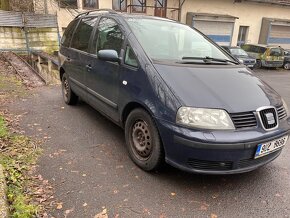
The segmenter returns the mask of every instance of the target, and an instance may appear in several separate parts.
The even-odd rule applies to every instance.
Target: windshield
[[[279,48],[272,48],[270,54],[270,56],[282,56],[283,54],[281,49]]]
[[[231,48],[230,51],[232,55],[239,56],[248,56],[248,55],[243,49],[239,48]]]
[[[206,39],[206,38],[196,31],[188,26],[170,21],[141,18],[128,18],[128,22],[133,32],[144,49],[150,58],[154,60],[160,60],[179,61],[192,58],[212,58],[219,59],[232,60],[229,56],[225,55],[220,49]]]

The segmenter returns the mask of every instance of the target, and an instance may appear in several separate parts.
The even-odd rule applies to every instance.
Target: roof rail
[[[111,13],[116,14],[118,13],[114,10],[110,9],[94,9],[96,10],[91,10],[80,14],[75,17],[76,20],[78,17],[79,17],[88,15],[93,12],[102,12],[102,11]]]

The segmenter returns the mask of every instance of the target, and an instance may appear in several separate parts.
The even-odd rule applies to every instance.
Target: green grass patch
[[[40,149],[35,146],[34,142],[27,137],[22,135],[10,134],[4,119],[1,115],[0,117],[0,143],[1,147],[0,160],[0,164],[2,164],[4,168],[7,185],[7,197],[10,207],[10,216],[16,218],[26,218],[33,217],[37,214],[39,209],[38,206],[32,203],[32,200],[28,190],[30,189],[31,180],[27,172],[35,165],[37,158],[41,152]]]
[[[3,118],[3,117],[0,116],[0,137],[2,138],[6,136],[7,136],[8,132],[6,127],[5,122]]]

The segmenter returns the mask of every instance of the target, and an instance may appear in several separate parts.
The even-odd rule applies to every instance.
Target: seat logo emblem
[[[274,115],[273,113],[266,113],[265,115],[267,119],[268,124],[270,125],[275,124],[275,120]]]

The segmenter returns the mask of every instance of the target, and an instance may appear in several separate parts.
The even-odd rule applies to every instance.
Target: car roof
[[[223,48],[234,49],[243,49],[241,47],[237,46],[222,46]]]
[[[76,16],[75,19],[81,18],[84,17],[94,16],[98,15],[109,14],[115,16],[122,17],[126,19],[130,18],[141,19],[151,19],[163,21],[178,22],[176,21],[171,19],[147,15],[136,13],[118,12],[111,9],[97,9],[95,10],[87,11]]]
[[[278,46],[273,45],[259,44],[246,44],[244,45],[249,45],[261,47],[268,48],[276,48],[281,46],[276,45]]]

